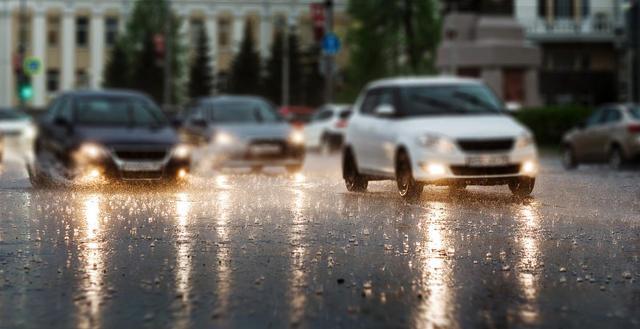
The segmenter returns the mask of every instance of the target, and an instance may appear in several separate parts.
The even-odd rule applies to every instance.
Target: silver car
[[[263,167],[272,166],[284,167],[290,172],[298,172],[302,169],[305,153],[303,132],[294,128],[279,115],[270,103],[258,97],[236,96],[222,96],[218,97],[200,99],[190,106],[181,130],[182,138],[191,144],[197,146],[193,159],[197,167],[204,169],[241,168],[250,168],[254,171],[260,171]]]
[[[640,156],[640,106],[633,104],[613,104],[600,107],[582,124],[567,133],[563,139],[564,152],[563,159],[564,166],[568,169],[573,169],[581,163],[608,163],[612,168],[617,169],[627,162],[636,159]]]

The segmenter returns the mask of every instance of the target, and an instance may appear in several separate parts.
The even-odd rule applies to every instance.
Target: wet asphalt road
[[[311,328],[503,328],[507,327],[588,328],[640,327],[640,171],[613,173],[602,167],[589,167],[566,173],[555,158],[546,156],[534,197],[523,201],[512,198],[506,187],[473,188],[454,196],[445,188],[427,188],[421,201],[408,205],[398,198],[393,182],[374,183],[367,194],[348,194],[341,181],[337,156],[326,158],[311,154],[303,174],[292,176],[276,173],[257,175],[239,174],[193,178],[193,186],[179,190],[138,188],[104,191],[32,190],[16,157],[9,157],[0,170],[0,328],[279,328],[288,327]]]

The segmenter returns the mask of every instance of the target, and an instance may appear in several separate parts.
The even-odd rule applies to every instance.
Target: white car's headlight
[[[215,134],[214,138],[214,142],[216,145],[223,146],[227,146],[233,144],[235,139],[231,134],[224,132],[219,132]]]
[[[296,130],[295,130],[291,132],[289,136],[289,141],[291,144],[300,145],[304,144],[305,140],[305,137],[302,131]]]
[[[182,159],[188,158],[191,154],[191,149],[189,145],[183,144],[181,144],[176,146],[173,150],[173,155],[175,158]]]
[[[419,137],[418,140],[419,144],[424,147],[440,153],[449,153],[455,150],[455,143],[448,138],[442,136],[431,134],[427,134]]]
[[[29,125],[24,129],[23,136],[28,139],[33,139],[36,137],[37,133],[37,128],[33,125]]]
[[[83,160],[97,160],[106,156],[108,152],[103,146],[95,143],[84,143],[79,147],[78,152],[78,156]]]
[[[526,133],[517,138],[516,145],[516,149],[519,149],[528,147],[535,144],[535,140],[531,134]]]

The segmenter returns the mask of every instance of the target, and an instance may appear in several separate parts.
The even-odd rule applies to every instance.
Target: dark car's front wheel
[[[509,188],[514,195],[518,197],[527,197],[532,193],[535,186],[535,178],[527,177],[521,177],[508,184]]]
[[[343,176],[347,190],[351,192],[366,192],[368,185],[368,180],[364,176],[359,174],[355,157],[350,149],[346,149],[344,153],[343,160]]]

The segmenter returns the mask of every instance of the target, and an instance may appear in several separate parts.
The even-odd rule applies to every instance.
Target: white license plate
[[[277,145],[255,145],[250,147],[250,153],[253,155],[270,155],[279,154],[283,151],[282,150],[281,146]]]
[[[482,167],[501,166],[509,164],[509,157],[506,155],[479,155],[477,156],[471,156],[467,158],[467,165],[473,167]]]
[[[138,171],[158,171],[162,169],[162,165],[161,163],[149,162],[125,162],[122,166],[122,170],[125,171],[135,172]]]

